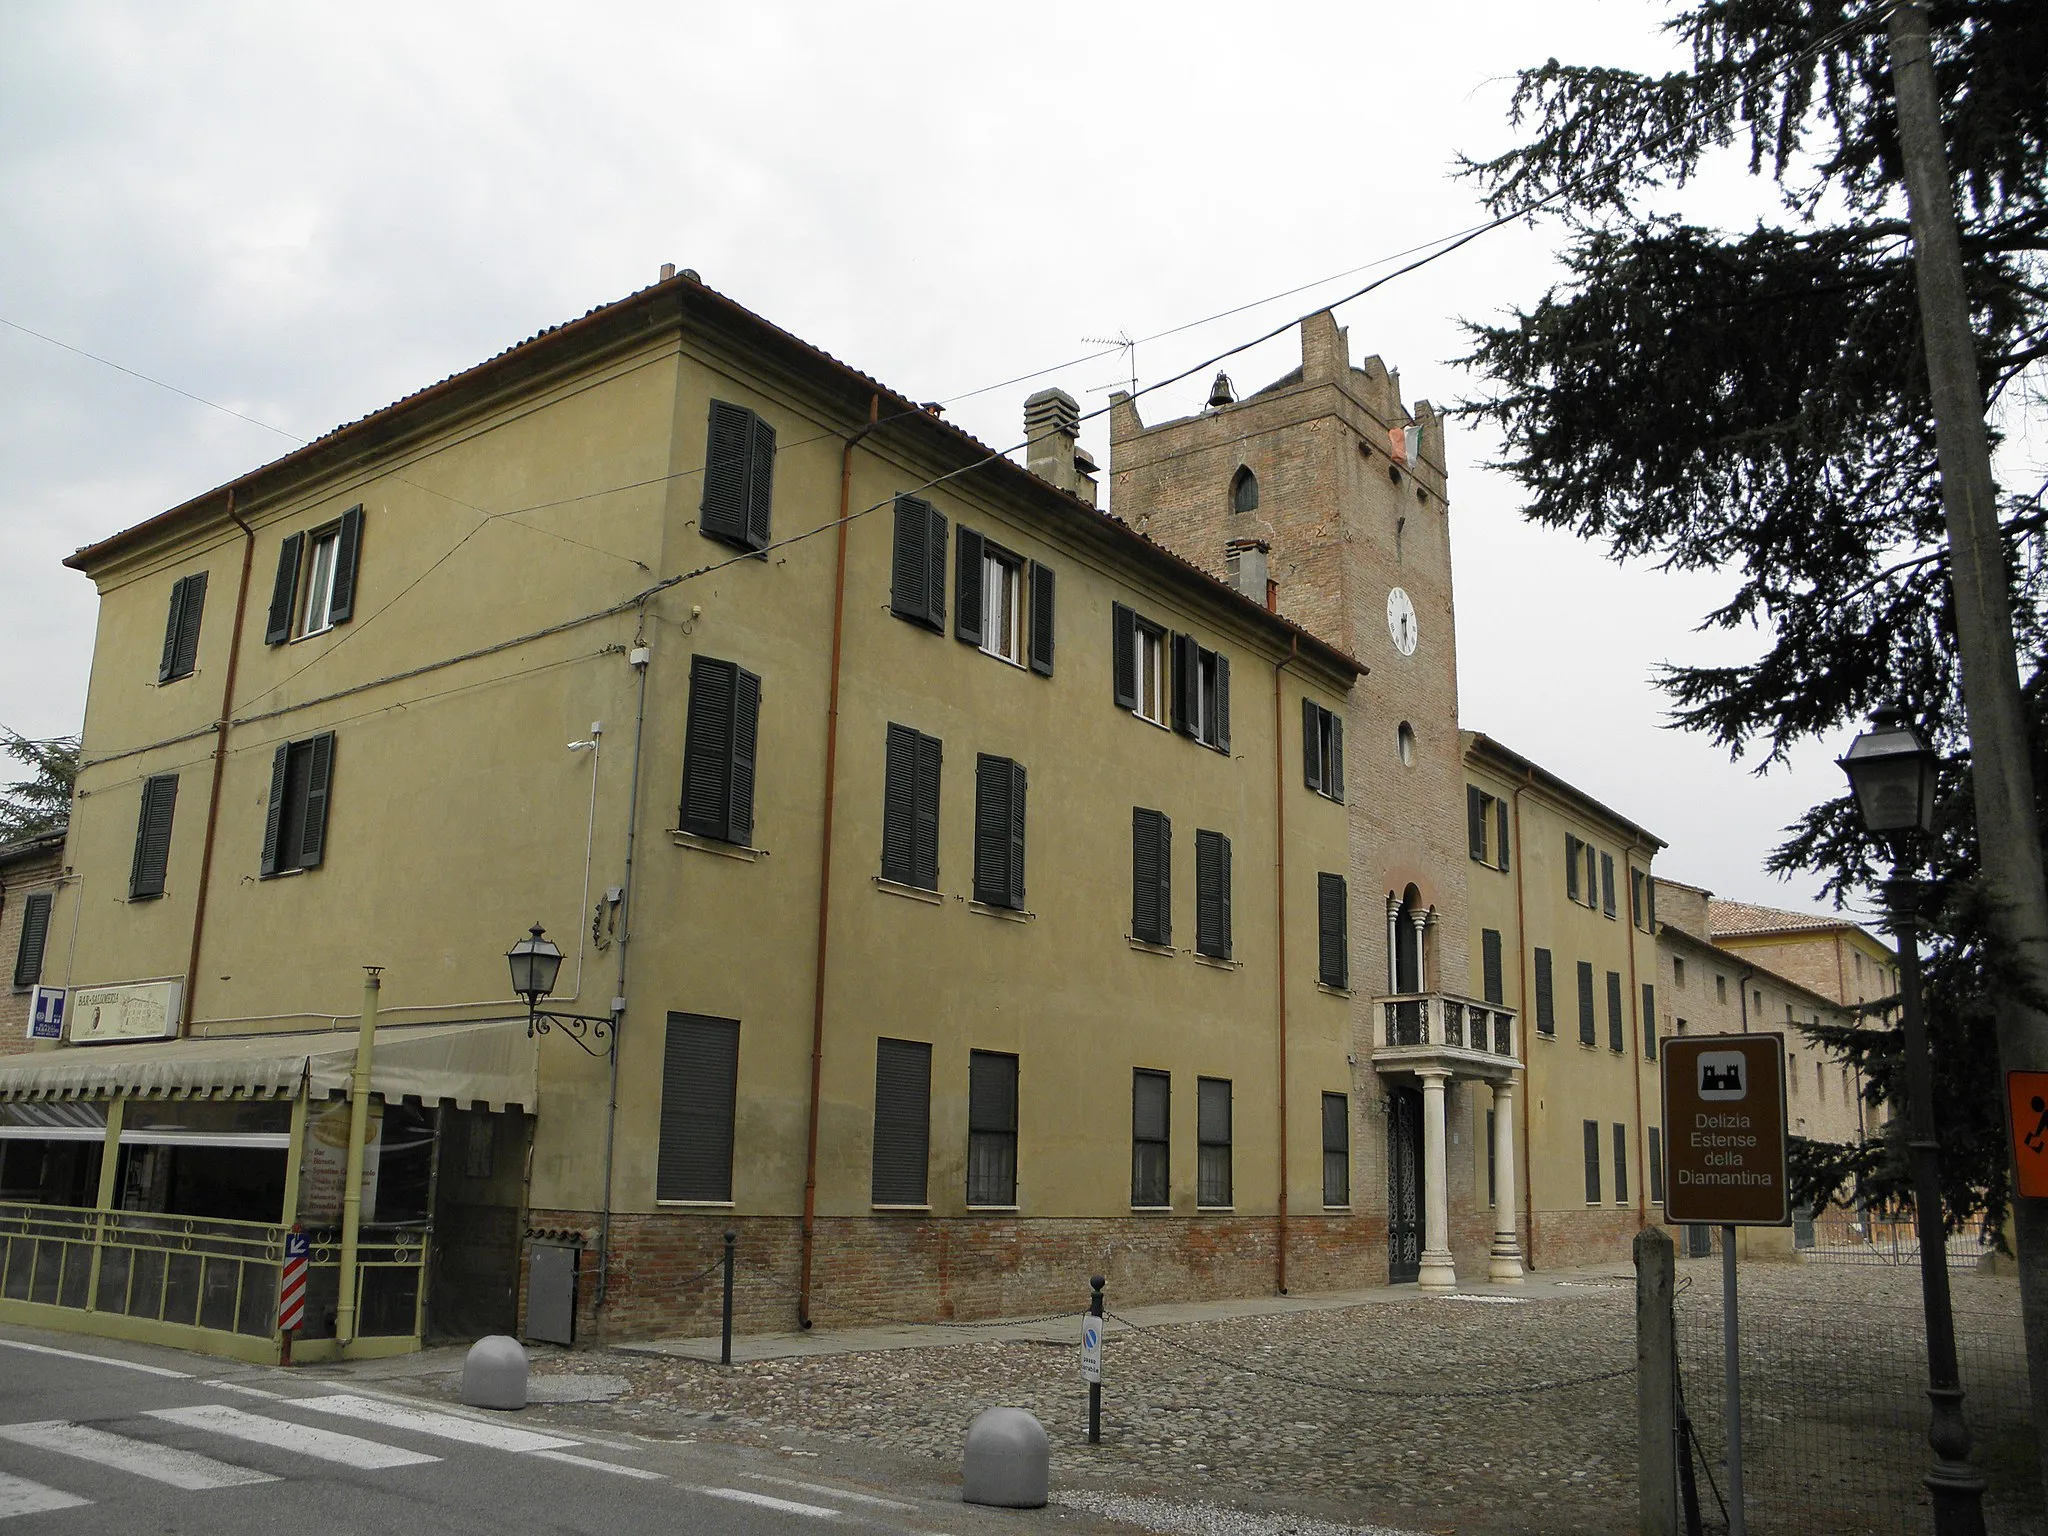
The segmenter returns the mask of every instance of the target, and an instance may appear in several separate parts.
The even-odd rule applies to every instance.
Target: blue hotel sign
[[[59,1040],[63,1038],[67,996],[67,989],[37,986],[32,994],[31,1013],[28,1038],[32,1040]]]

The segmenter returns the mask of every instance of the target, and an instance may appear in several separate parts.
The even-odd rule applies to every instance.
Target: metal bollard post
[[[1088,1440],[1091,1445],[1100,1445],[1101,1386],[1099,1380],[1089,1383],[1089,1419]],[[1090,1305],[1090,1314],[1099,1320],[1105,1316],[1104,1299],[1105,1276],[1097,1275],[1091,1278],[1092,1299]]]
[[[732,1366],[733,1307],[736,1233],[728,1229],[724,1234],[722,1329],[720,1363],[724,1366]]]

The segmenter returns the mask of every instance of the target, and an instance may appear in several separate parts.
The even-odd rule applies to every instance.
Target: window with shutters
[[[1504,988],[1502,935],[1499,930],[1482,929],[1482,981],[1484,1001],[1498,1006],[1504,1003]]]
[[[1477,786],[1467,784],[1468,854],[1472,861],[1503,870],[1508,869],[1507,848],[1507,801],[1484,791]]]
[[[23,899],[22,917],[13,974],[13,986],[19,990],[36,986],[39,979],[54,897],[52,892],[32,892]]]
[[[739,1021],[673,1011],[667,1015],[657,1166],[657,1197],[664,1201],[725,1203],[731,1201],[739,1035]]]
[[[1556,1032],[1552,951],[1537,947],[1533,952],[1533,962],[1537,1029],[1540,1035],[1554,1037]]]
[[[1167,1208],[1170,1204],[1170,1076],[1163,1071],[1136,1068],[1133,1078],[1131,1206],[1141,1208]]]
[[[142,787],[135,846],[132,860],[129,896],[131,900],[150,899],[164,894],[178,782],[177,774],[162,774],[147,778]]]
[[[1585,865],[1585,903],[1589,908],[1597,909],[1599,904],[1599,886],[1597,880],[1596,851],[1592,845],[1586,844],[1583,849]]]
[[[1625,1125],[1617,1123],[1612,1126],[1614,1166],[1614,1202],[1619,1205],[1626,1205],[1628,1201],[1628,1133]]]
[[[1579,1037],[1582,1044],[1589,1046],[1596,1044],[1597,1032],[1595,1006],[1595,991],[1594,968],[1590,962],[1579,961],[1577,965],[1579,1024]]]
[[[1606,973],[1606,995],[1609,1033],[1608,1044],[1610,1050],[1619,1054],[1625,1050],[1625,1030],[1622,977],[1618,972],[1610,971]]]
[[[1197,1203],[1200,1208],[1223,1209],[1232,1207],[1231,1126],[1231,1084],[1229,1080],[1202,1078],[1198,1080],[1198,1134]]]
[[[323,862],[335,749],[333,732],[311,738],[279,744],[274,751],[263,848],[259,873],[265,878],[318,867]]]
[[[1631,870],[1631,903],[1632,923],[1636,928],[1648,931],[1645,894],[1646,880],[1645,872],[1641,870]]]
[[[1171,637],[1173,729],[1192,739],[1227,754],[1230,750],[1230,671],[1228,658],[1201,646],[1192,635],[1175,634]]]
[[[931,1052],[930,1043],[881,1038],[877,1042],[871,1203],[880,1206],[925,1206],[928,1202]]]
[[[172,589],[158,680],[160,684],[190,676],[194,671],[209,573],[202,571],[178,579]]]
[[[1664,1199],[1664,1178],[1662,1133],[1660,1127],[1649,1127],[1647,1132],[1648,1154],[1649,1197],[1652,1204],[1661,1204]]]
[[[1215,959],[1229,960],[1232,954],[1232,873],[1230,840],[1221,833],[1199,828],[1196,834],[1196,948],[1198,954]]]
[[[1169,818],[1155,809],[1133,808],[1133,874],[1132,937],[1142,943],[1162,946],[1171,945],[1171,904],[1170,900],[1171,830]]]
[[[1342,717],[1305,698],[1303,702],[1303,736],[1304,780],[1306,787],[1339,803],[1344,801],[1344,742]]]
[[[1654,985],[1644,982],[1641,986],[1641,1014],[1645,1059],[1657,1060],[1657,1020]]]
[[[1583,1124],[1585,1198],[1587,1205],[1598,1205],[1601,1200],[1601,1129],[1598,1121],[1586,1120]]]
[[[981,533],[963,526],[958,531],[956,565],[955,634],[963,642],[974,644],[985,653],[1045,676],[1052,674],[1054,647],[1054,573],[1050,568],[1004,549]]]
[[[748,408],[714,399],[710,404],[698,530],[706,536],[744,550],[762,551],[770,541],[772,486],[776,447],[776,430]]]
[[[692,657],[682,787],[678,826],[683,831],[744,847],[753,844],[753,816],[761,679],[736,664],[698,654]]]
[[[1168,725],[1167,651],[1170,637],[1167,629],[1121,604],[1112,604],[1113,703],[1145,720],[1163,726]]]
[[[984,905],[1022,910],[1025,900],[1026,775],[1023,766],[1010,759],[981,754],[977,758],[974,869],[974,900]]]
[[[1346,1094],[1324,1092],[1322,1100],[1323,1205],[1334,1208],[1348,1208],[1351,1202],[1350,1183],[1348,1100]]]
[[[331,523],[286,536],[281,546],[266,629],[266,644],[275,645],[325,632],[353,617],[364,515],[362,506],[353,507]]]
[[[890,611],[898,617],[940,633],[944,630],[946,606],[946,560],[948,536],[948,520],[929,502],[916,496],[902,495],[895,498]]]
[[[937,890],[939,797],[943,750],[939,740],[893,721],[887,728],[881,864],[881,879],[926,890]]]
[[[1574,835],[1567,833],[1565,837],[1566,851],[1566,880],[1568,900],[1577,903],[1582,902],[1581,887],[1581,866],[1580,857],[1584,844]]]
[[[1348,893],[1345,877],[1330,873],[1319,873],[1317,877],[1318,891],[1318,979],[1322,985],[1339,990],[1348,989]]]
[[[1014,1207],[1017,1202],[1018,1057],[1012,1054],[972,1051],[970,1057],[967,1204],[971,1207]]]
[[[1601,895],[1601,909],[1607,918],[1612,919],[1617,916],[1615,865],[1611,853],[1601,852],[1600,857]]]

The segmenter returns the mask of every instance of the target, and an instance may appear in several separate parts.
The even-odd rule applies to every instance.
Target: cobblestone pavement
[[[1210,1505],[1282,1517],[1254,1524],[1280,1534],[1321,1521],[1431,1533],[1623,1532],[1635,1529],[1633,1283],[1626,1274],[1551,1281],[1527,1302],[1419,1295],[1336,1309],[1223,1319],[1109,1335],[1105,1343],[1103,1444],[1086,1445],[1086,1391],[1079,1377],[1077,1343],[963,1342],[944,1347],[762,1360],[729,1368],[618,1350],[560,1353],[536,1360],[536,1384],[561,1374],[625,1378],[608,1403],[577,1403],[574,1413],[623,1430],[776,1446],[801,1435],[957,1467],[964,1427],[980,1408],[1001,1404],[1032,1410],[1052,1435],[1054,1484],[1102,1512]],[[1891,1316],[1918,1303],[1914,1270],[1757,1264],[1742,1268],[1744,1329],[1760,1344],[1787,1333],[1812,1338],[1814,1317]],[[1834,1422],[1801,1439],[1790,1428],[1827,1416],[1809,1388],[1837,1398],[1841,1377],[1759,1370],[1749,1412],[1762,1434],[1806,1457],[1843,1459],[1856,1425]],[[2011,1279],[1958,1276],[1956,1306],[1980,1348],[2018,1358],[2017,1290]],[[1780,1502],[1752,1531],[1924,1530],[1926,1513],[1908,1501],[1873,1518],[1843,1516],[1818,1480],[1812,1507]],[[1680,1334],[1698,1333],[1702,1292],[1718,1286],[1718,1263],[1686,1263]],[[2013,1515],[2008,1498],[1994,1531],[2040,1531]],[[1897,1482],[1910,1491],[1921,1464],[1911,1453]],[[2010,1422],[2024,1402],[1977,1406]],[[1718,1380],[1692,1381],[1694,1397],[1718,1393]],[[1887,1383],[1905,1401],[1924,1384]],[[1718,1526],[1710,1489],[1702,1488],[1711,1530]],[[1910,1442],[1922,1421],[1900,1412]],[[1845,1355],[1823,1336],[1820,1354]]]

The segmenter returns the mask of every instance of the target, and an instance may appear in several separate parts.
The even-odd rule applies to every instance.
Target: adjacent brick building
[[[32,989],[42,974],[44,957],[50,942],[49,920],[64,867],[65,831],[61,828],[40,836],[0,846],[0,963],[9,966],[9,985],[0,991],[0,1055],[22,1052],[31,1047],[27,1035]]]

